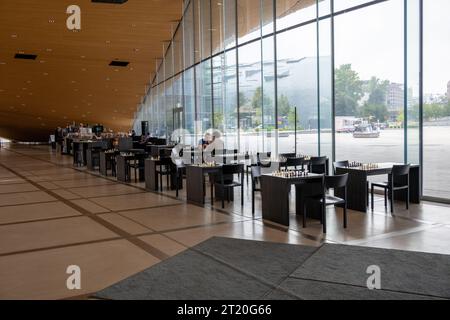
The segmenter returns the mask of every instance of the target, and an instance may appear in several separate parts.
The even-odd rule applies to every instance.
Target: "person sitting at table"
[[[205,148],[205,153],[207,153],[212,155],[216,157],[223,154],[224,150],[224,142],[221,137],[222,136],[220,131],[216,130],[212,132],[212,140],[210,144]]]
[[[208,131],[207,134],[206,132],[204,138],[200,139],[199,142],[199,146],[203,149],[205,150],[210,143],[211,141],[211,135]]]
[[[150,138],[150,133],[147,132],[146,134],[141,136],[141,140],[140,143],[142,144],[146,144]]]

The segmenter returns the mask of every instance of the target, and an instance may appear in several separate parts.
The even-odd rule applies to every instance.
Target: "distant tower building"
[[[450,100],[450,80],[447,85],[447,99]]]
[[[388,87],[387,94],[387,108],[389,112],[398,112],[403,110],[404,104],[404,87],[402,84],[394,83],[390,83]]]

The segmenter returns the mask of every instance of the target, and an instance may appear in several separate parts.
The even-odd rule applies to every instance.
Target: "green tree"
[[[444,116],[446,117],[450,116],[450,101],[449,101],[445,104],[444,109]]]
[[[243,92],[239,92],[239,105],[241,106],[245,106],[249,101]]]
[[[442,104],[433,103],[431,104],[426,104],[425,103],[423,112],[424,114],[424,118],[428,120],[433,120],[438,119],[445,116],[445,109]]]
[[[387,93],[389,82],[388,80],[381,81],[381,80],[375,77],[372,77],[369,81],[366,88],[367,88],[367,92],[369,95],[368,103],[371,104],[378,105],[382,105],[386,103]]]
[[[222,112],[215,112],[214,115],[214,124],[215,128],[219,130],[224,131],[225,126],[224,125],[224,116]]]
[[[287,125],[285,125],[285,129],[293,129],[295,125],[295,106],[292,105],[286,95],[283,94],[279,97],[278,102],[278,111],[279,117],[283,118],[286,122],[287,120]],[[297,124],[299,120],[297,117]]]
[[[360,115],[364,118],[370,118],[383,122],[387,120],[389,116],[389,113],[385,104],[372,104],[367,102],[364,105],[361,109]]]
[[[251,104],[252,108],[256,111],[256,115],[260,117],[262,117],[262,112],[264,106],[264,114],[266,115],[270,115],[274,114],[274,108],[273,103],[271,98],[265,94],[263,94],[263,91],[261,87],[258,87],[255,92],[252,98]]]
[[[358,73],[351,69],[351,64],[345,64],[337,68],[335,72],[335,88],[336,110],[336,116],[351,116],[355,115],[359,101],[363,95],[362,82],[359,77]]]

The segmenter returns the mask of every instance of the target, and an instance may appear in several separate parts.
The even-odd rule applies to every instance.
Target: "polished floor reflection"
[[[377,199],[375,212],[367,214],[349,211],[349,229],[342,229],[342,214],[340,210],[328,209],[328,232],[325,236],[318,221],[309,221],[306,229],[301,228],[301,220],[291,214],[291,226],[289,230],[262,222],[260,211],[260,198],[257,194],[256,215],[251,214],[250,188],[245,188],[245,206],[230,201],[222,211],[220,201],[213,208],[209,203],[203,208],[186,204],[184,190],[176,199],[175,192],[166,190],[162,193],[146,193],[142,183],[121,184],[110,177],[105,179],[96,173],[72,167],[72,158],[56,154],[47,147],[10,145],[0,149],[0,299],[18,298],[42,299],[82,298],[172,256],[213,236],[219,236],[317,246],[324,242],[450,254],[450,206],[431,203],[412,205],[408,212],[400,202],[397,206],[395,216],[385,212],[382,198]],[[69,265],[79,265],[82,271],[82,290],[69,291],[66,286],[67,275],[66,270]]]

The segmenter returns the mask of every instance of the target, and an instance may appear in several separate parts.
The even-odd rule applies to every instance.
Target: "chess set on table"
[[[199,167],[205,168],[216,167],[217,165],[217,163],[215,162],[205,162],[201,164],[196,165]]]
[[[123,157],[129,157],[134,156],[134,154],[130,152],[122,152],[119,154]]]
[[[295,158],[298,159],[304,159],[305,161],[309,161],[311,160],[311,156],[303,155],[296,155]],[[278,161],[282,162],[286,162],[288,158],[286,157],[280,156],[278,159]]]
[[[365,163],[355,162],[351,162],[348,167],[351,168],[356,168],[367,171],[380,168],[378,163]]]
[[[308,171],[296,170],[280,170],[272,173],[272,176],[284,178],[292,178],[303,177],[307,177],[309,176],[309,172]]]
[[[108,150],[107,151],[106,149],[105,154],[113,154],[117,152],[119,150],[115,149],[110,149]]]

